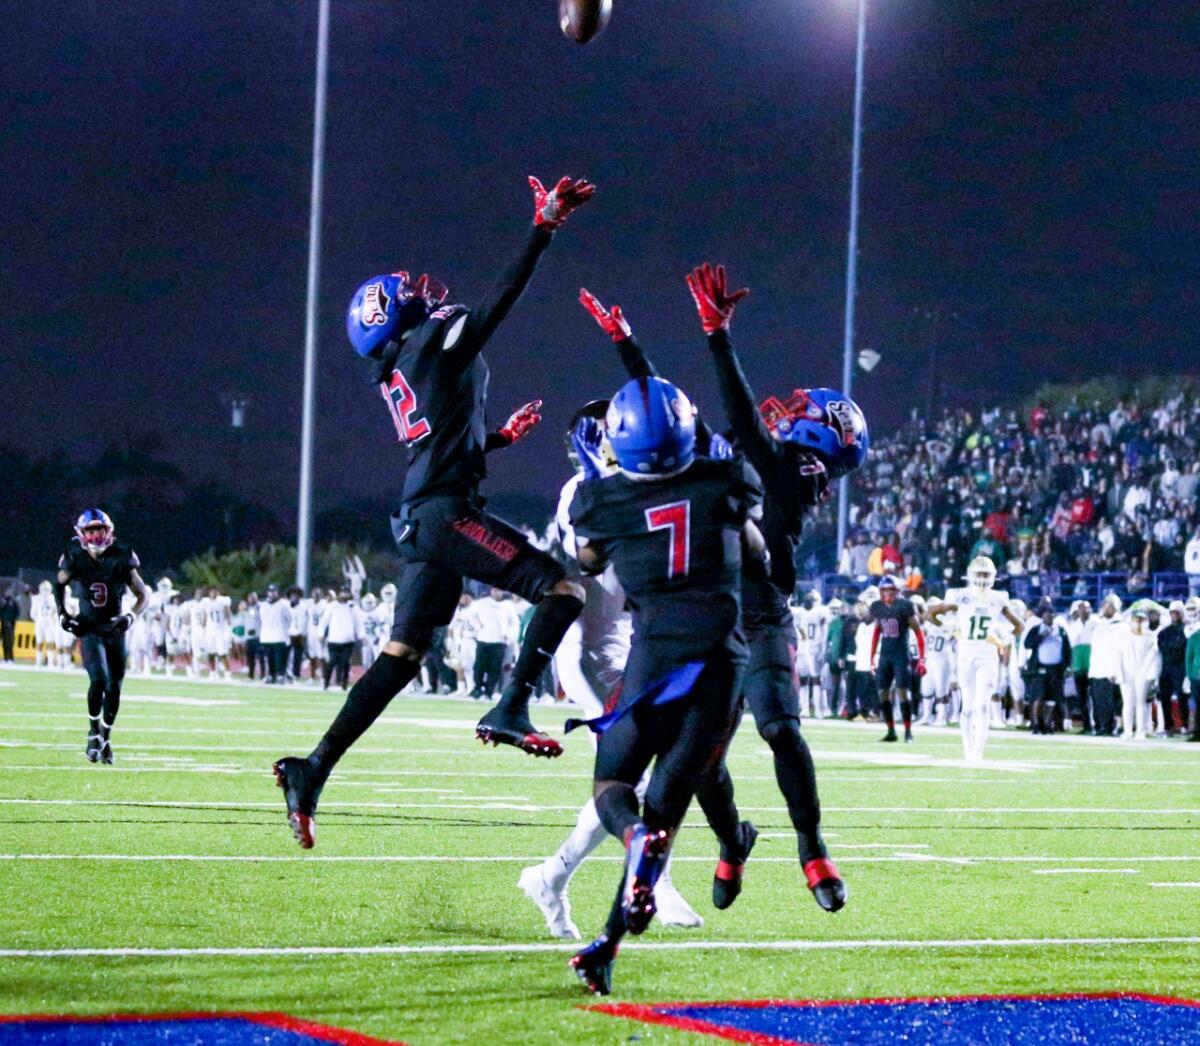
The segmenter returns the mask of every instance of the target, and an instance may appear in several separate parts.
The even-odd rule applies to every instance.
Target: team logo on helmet
[[[364,293],[360,317],[360,321],[365,327],[386,325],[388,317],[387,312],[392,300],[387,294],[382,282],[377,282],[368,286]]]
[[[836,400],[829,403],[826,408],[830,424],[839,435],[843,446],[854,446],[857,441],[855,410],[846,400]]]

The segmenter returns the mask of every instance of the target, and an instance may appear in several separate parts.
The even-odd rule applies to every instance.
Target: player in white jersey
[[[164,611],[165,636],[167,664],[166,668],[167,674],[171,674],[173,667],[178,667],[186,673],[189,667],[188,658],[190,651],[190,610],[185,605],[179,592],[172,592]]]
[[[476,626],[475,617],[471,610],[474,597],[464,592],[459,599],[458,605],[451,622],[447,629],[447,664],[455,671],[457,679],[456,693],[473,694],[475,689],[474,665],[476,650]]]
[[[209,672],[210,676],[218,673],[223,678],[229,675],[229,655],[231,643],[232,605],[231,597],[222,594],[214,587],[209,590],[206,612],[205,645],[209,661]]]
[[[71,632],[62,627],[61,619],[57,626],[56,651],[56,661],[59,668],[65,669],[73,667],[73,654],[78,638]],[[80,608],[78,599],[68,588],[64,595],[64,607],[68,616],[73,617],[77,616]]]
[[[797,636],[795,668],[799,684],[801,716],[822,717],[828,714],[828,708],[821,708],[826,699],[821,688],[821,677],[825,659],[829,614],[827,608],[821,605],[819,594],[811,590],[803,598],[800,605],[791,608]]]
[[[208,608],[207,599],[203,589],[197,588],[194,592],[193,598],[186,603],[189,617],[189,632],[191,652],[189,676],[199,676],[207,657],[206,637]]]
[[[1123,740],[1145,740],[1151,732],[1151,689],[1158,684],[1161,672],[1161,656],[1158,648],[1156,631],[1152,629],[1149,619],[1152,612],[1161,609],[1150,600],[1143,599],[1134,603],[1130,610],[1127,627],[1119,635],[1117,650],[1117,674],[1122,696],[1121,722]]]
[[[313,588],[309,600],[301,600],[300,605],[305,608],[307,627],[307,641],[306,646],[310,670],[310,682],[314,683],[323,678],[324,667],[328,657],[328,649],[325,633],[321,625],[322,618],[332,601],[331,595],[317,588]]]
[[[133,620],[125,635],[127,664],[129,673],[139,675],[149,675],[153,657],[150,625],[147,613],[133,614],[132,609],[137,600],[132,591],[126,591],[122,601],[122,613],[130,614]]]
[[[946,725],[948,721],[951,684],[952,663],[954,658],[954,634],[952,629],[942,624],[934,624],[923,604],[920,608],[926,639],[926,674],[921,681],[922,709],[921,723],[928,725]],[[914,597],[914,603],[920,597]]]
[[[624,594],[611,563],[601,575],[582,578],[586,593],[584,609],[563,638],[553,659],[566,698],[582,708],[587,719],[603,714],[607,701],[619,687],[632,640],[632,625]],[[597,813],[593,799],[589,799],[580,812],[574,829],[552,858],[523,870],[517,885],[541,910],[553,937],[579,940],[581,935],[571,918],[567,889],[572,875],[587,857],[609,836]],[[691,927],[703,925],[703,919],[691,908],[671,882],[669,862],[655,889],[657,912],[664,925]],[[562,488],[556,518],[560,538],[567,556],[576,557],[575,536],[569,520],[569,509],[583,475],[573,451],[569,451],[577,472]],[[596,401],[580,410],[568,428],[568,434],[582,416],[603,417],[609,401]],[[640,803],[649,779],[648,771],[636,788]]]
[[[940,624],[943,614],[955,613],[957,621],[956,635],[958,647],[957,662],[962,701],[961,727],[966,761],[973,765],[981,765],[989,726],[991,702],[999,687],[1000,645],[993,632],[994,622],[1002,616],[1019,636],[1023,623],[1007,608],[1008,594],[994,589],[996,574],[994,563],[987,557],[977,557],[967,568],[968,587],[948,590],[944,601],[928,609],[934,624]]]
[[[368,670],[374,662],[382,646],[384,633],[381,620],[377,614],[379,602],[377,597],[369,592],[362,595],[358,609],[359,632],[362,637],[360,643],[362,664],[364,671]]]
[[[30,615],[34,623],[35,635],[35,666],[51,667],[57,646],[59,628],[58,623],[58,610],[54,599],[52,583],[48,580],[41,582],[37,593],[32,597],[30,605]]]

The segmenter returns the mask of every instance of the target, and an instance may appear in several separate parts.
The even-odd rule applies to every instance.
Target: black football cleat
[[[727,858],[723,856],[718,862],[713,881],[712,896],[714,907],[720,910],[728,909],[740,894],[746,861],[755,844],[758,834],[756,827],[750,821],[742,821],[738,827],[739,850]]]
[[[480,719],[476,728],[476,736],[482,743],[497,746],[501,744],[510,745],[536,757],[553,758],[560,756],[563,750],[561,744],[553,738],[536,730],[526,714],[512,712],[498,704]]]
[[[885,736],[879,740],[885,743],[893,743],[898,741],[898,737],[894,730],[895,729],[889,729]]]
[[[89,734],[87,740],[85,754],[88,761],[94,763],[99,762],[104,742],[102,736],[98,734]]]
[[[590,993],[598,995],[607,995],[611,993],[613,968],[619,946],[610,944],[608,937],[602,934],[570,959],[569,963]]]
[[[639,935],[647,928],[657,911],[654,889],[666,865],[672,837],[666,830],[651,831],[640,825],[630,837],[627,849],[624,894],[622,909],[628,933]]]
[[[107,765],[114,765],[115,759],[113,749],[109,739],[103,739],[99,757],[101,763]]]
[[[845,906],[848,897],[846,886],[833,862],[827,858],[817,858],[804,863],[803,869],[809,888],[819,906],[827,912],[836,912]]]
[[[909,744],[914,743],[914,737],[911,729],[906,729],[904,736],[904,743]]]
[[[301,848],[310,849],[315,846],[316,836],[315,811],[324,784],[316,781],[314,771],[305,758],[285,757],[272,764],[277,786],[284,790],[289,824]]]

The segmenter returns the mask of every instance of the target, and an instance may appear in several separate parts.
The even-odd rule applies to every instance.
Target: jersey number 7
[[[690,501],[685,500],[645,510],[646,523],[649,531],[667,530],[669,535],[669,548],[667,578],[671,579],[688,575],[690,562]]]
[[[388,384],[381,383],[381,391],[394,421],[400,441],[407,444],[417,442],[431,433],[431,427],[425,418],[414,418],[418,408],[414,392],[399,369],[394,369]]]

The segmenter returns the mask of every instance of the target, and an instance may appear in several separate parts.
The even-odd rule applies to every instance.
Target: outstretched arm
[[[587,288],[580,288],[579,302],[617,346],[622,362],[631,378],[658,377],[658,371],[635,340],[631,328],[619,305],[613,305],[609,311]]]
[[[535,209],[534,222],[521,253],[504,271],[482,302],[470,311],[460,342],[466,356],[475,357],[519,298],[530,281],[542,254],[551,241],[553,233],[571,213],[589,200],[595,192],[595,187],[585,179],[561,178],[552,190],[546,190],[537,178],[531,176],[528,181],[533,192]]]
[[[734,434],[747,457],[760,473],[770,469],[776,458],[778,449],[758,410],[757,403],[730,340],[728,330],[736,304],[750,293],[746,287],[730,293],[724,267],[705,263],[688,274],[686,281],[693,298],[713,356],[721,398]]]
[[[487,453],[510,446],[526,435],[542,420],[541,409],[543,401],[539,399],[526,404],[513,413],[499,430],[486,434],[484,449]]]

